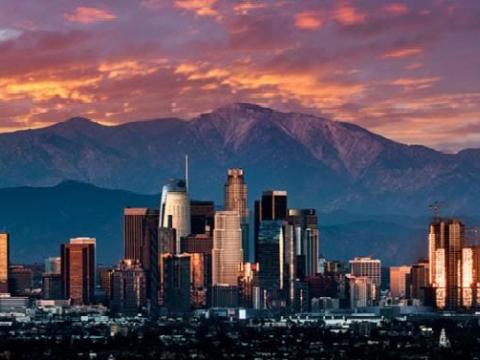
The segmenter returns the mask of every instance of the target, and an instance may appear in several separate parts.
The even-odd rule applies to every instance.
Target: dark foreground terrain
[[[253,359],[421,359],[478,359],[480,352],[480,328],[476,319],[460,322],[440,320],[423,320],[419,322],[389,322],[377,327],[365,323],[352,326],[343,333],[337,329],[328,329],[320,322],[306,324],[249,322],[243,323],[231,323],[213,320],[193,320],[183,321],[178,319],[156,323],[114,326],[117,335],[112,335],[110,325],[60,323],[17,325],[0,329],[0,359],[189,359],[236,358]],[[444,348],[439,346],[440,329],[445,329],[451,346]]]

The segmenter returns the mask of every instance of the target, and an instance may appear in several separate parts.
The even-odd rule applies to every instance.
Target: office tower
[[[42,298],[48,300],[55,300],[62,299],[63,295],[62,294],[62,277],[60,273],[44,273],[42,276]]]
[[[9,254],[10,250],[9,243],[9,233],[0,233],[0,293],[8,293],[8,275],[10,262],[9,261]]]
[[[348,275],[349,284],[350,290],[350,307],[353,309],[362,308],[373,305],[376,298],[376,286],[370,277],[366,276],[358,276]]]
[[[32,269],[27,268],[21,265],[10,266],[9,273],[9,277],[8,281],[9,291],[12,295],[17,296],[24,296],[30,293],[33,287],[33,273]]]
[[[471,308],[475,304],[475,300],[477,287],[477,282],[478,256],[478,247],[472,246],[462,248],[462,278],[461,282],[462,292],[461,294],[462,298],[462,306],[465,308]]]
[[[240,215],[235,211],[220,211],[215,213],[215,227],[213,239],[212,260],[212,285],[226,285],[237,286],[241,265],[243,261],[243,255],[241,239]]]
[[[243,262],[249,262],[250,245],[249,247],[248,203],[247,196],[248,195],[246,182],[245,182],[243,169],[239,168],[232,168],[228,170],[227,180],[224,186],[224,210],[231,211],[238,211],[240,218],[242,233]]]
[[[410,285],[410,280],[409,282],[410,277],[411,267],[404,265],[402,266],[398,266],[390,267],[390,292],[392,297],[397,298],[406,298],[408,294]]]
[[[149,271],[156,256],[155,252],[156,248],[156,243],[158,235],[159,210],[155,209],[141,208],[124,208],[124,259],[138,260],[143,268],[147,271]]]
[[[416,264],[412,265],[410,273],[410,281],[411,285],[410,298],[420,300],[425,305],[426,295],[426,290],[429,285],[429,264],[428,260],[421,260]]]
[[[128,314],[134,314],[142,311],[147,306],[147,297],[146,286],[147,280],[146,273],[138,259],[125,259],[121,261],[116,269],[110,272],[111,280],[110,304],[113,311]]]
[[[368,277],[371,281],[371,289],[372,296],[375,300],[379,300],[381,281],[381,261],[378,259],[374,259],[370,257],[355,257],[354,259],[349,261],[350,267],[350,273],[353,277],[357,278],[362,277]],[[354,284],[358,284],[355,281]]]
[[[237,211],[239,214],[241,223],[248,222],[248,207],[247,198],[248,194],[247,189],[247,185],[244,178],[244,174],[243,169],[239,168],[232,168],[228,170],[228,174],[227,181],[224,187],[224,210],[229,211]]]
[[[191,283],[192,279],[191,272],[191,259],[189,255],[176,255],[170,254],[165,256],[162,262],[164,267],[164,304],[169,312],[178,313],[188,313],[191,309]]]
[[[284,288],[284,237],[283,220],[265,220],[260,224],[257,248],[258,250],[257,257],[260,270],[259,275],[259,286],[261,290],[264,307],[273,307],[281,301],[281,292]]]
[[[257,240],[261,222],[265,220],[286,220],[288,215],[287,198],[287,192],[280,190],[274,190],[272,191],[264,191],[260,201],[255,201],[254,207],[254,229],[255,251],[255,256],[256,262],[258,262],[257,255]]]
[[[208,232],[206,231],[212,232],[214,228],[214,224],[215,206],[213,201],[201,201],[193,200],[190,202],[191,222],[191,234],[204,234]]]
[[[49,257],[45,259],[45,268],[44,272],[47,273],[61,274],[61,258],[59,257]]]
[[[94,299],[95,279],[95,239],[91,238],[77,238],[70,240],[70,243],[61,245],[61,263],[62,285],[62,291],[64,298],[71,299],[74,305],[92,304]]]
[[[476,273],[474,258],[475,256],[473,248],[468,249],[465,245],[465,226],[459,219],[446,219],[434,218],[430,225],[429,238],[429,282],[434,291],[435,303],[436,307],[440,309],[456,309],[462,307],[470,307],[473,300],[468,298],[472,296],[471,291],[476,281],[473,274]],[[465,301],[462,299],[465,295]]]
[[[254,299],[254,288],[258,287],[258,283],[259,265],[255,263],[243,263],[241,270],[241,275],[239,281],[240,305],[247,308],[252,308]]]
[[[169,228],[169,218],[171,215],[171,227],[176,230],[176,253],[180,253],[180,238],[189,235],[191,231],[190,206],[190,200],[185,180],[174,179],[169,181],[166,185],[163,186],[160,207],[160,213],[159,228]]]
[[[141,267],[145,270],[147,279],[146,286],[147,297],[153,303],[157,303],[157,294],[159,283],[158,244],[159,232],[159,219],[160,213],[158,209],[138,208],[126,208],[124,211],[124,258],[131,260],[138,260]]]
[[[319,239],[318,220],[315,209],[288,209],[288,223],[294,227],[294,232],[296,248],[296,252],[298,259],[297,264],[299,277],[308,276],[313,276],[319,272],[319,264],[320,250]]]

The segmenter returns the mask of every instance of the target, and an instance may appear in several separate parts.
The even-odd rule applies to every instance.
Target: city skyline
[[[3,54],[0,64],[0,104],[3,114],[0,131],[39,127],[79,115],[86,116],[107,124],[161,117],[189,118],[236,101],[253,102],[287,111],[308,112],[334,119],[353,122],[401,142],[422,144],[445,150],[453,150],[478,145],[479,83],[477,67],[478,3],[473,0],[454,2],[439,0],[405,1],[303,1],[237,1],[215,0],[162,2],[154,0],[109,2],[99,1],[39,4],[31,0],[19,9],[13,0],[5,0],[0,18],[0,46]],[[185,31],[177,31],[178,24],[184,25]]]

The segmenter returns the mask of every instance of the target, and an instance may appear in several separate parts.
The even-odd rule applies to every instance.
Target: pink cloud
[[[75,22],[83,24],[90,24],[103,21],[110,21],[116,19],[117,17],[115,14],[107,10],[98,8],[90,7],[77,7],[74,12],[70,13],[65,13],[64,16],[65,19],[71,22]]]

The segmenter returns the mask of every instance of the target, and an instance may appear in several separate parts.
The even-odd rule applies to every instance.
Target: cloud
[[[295,26],[300,29],[307,30],[316,30],[322,27],[323,23],[323,21],[321,20],[319,12],[311,11],[305,11],[298,13],[295,17]]]
[[[411,47],[409,48],[395,49],[383,53],[381,57],[384,58],[400,58],[409,57],[421,54],[423,51],[423,49],[419,47]]]
[[[355,7],[347,3],[342,3],[334,9],[333,15],[334,19],[343,25],[349,26],[364,23],[367,18],[366,14],[365,14]]]
[[[22,32],[14,29],[4,29],[0,28],[0,42],[11,40],[16,38],[20,36]]]
[[[382,10],[390,14],[397,15],[404,15],[408,13],[409,11],[408,7],[406,4],[400,3],[393,3],[386,5],[385,5]]]
[[[405,89],[410,90],[414,90],[423,89],[431,87],[434,83],[439,81],[443,78],[441,77],[424,77],[420,78],[400,78],[390,82],[393,85],[399,86],[404,88]]]
[[[175,0],[175,6],[179,8],[191,11],[200,16],[207,16],[218,17],[219,13],[213,8],[217,0]]]
[[[64,18],[71,22],[75,22],[83,24],[91,24],[104,21],[110,21],[116,19],[117,17],[116,15],[108,10],[98,8],[90,7],[78,7],[71,13],[64,13]]]

